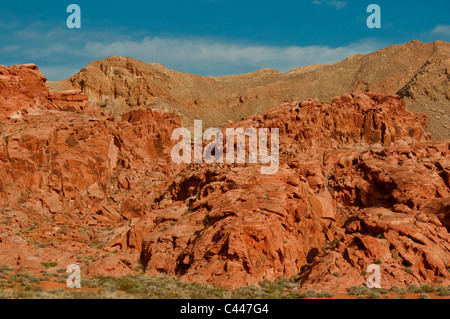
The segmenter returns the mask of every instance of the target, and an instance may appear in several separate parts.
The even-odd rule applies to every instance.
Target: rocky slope
[[[236,122],[249,115],[263,112],[275,105],[288,101],[301,100],[309,98],[330,102],[335,96],[354,91],[370,91],[397,94],[405,98],[408,109],[418,113],[428,114],[430,120],[427,130],[436,139],[450,138],[449,82],[450,44],[446,42],[422,43],[417,40],[403,45],[391,46],[367,55],[359,54],[337,63],[326,65],[315,65],[297,68],[285,73],[269,69],[260,70],[250,74],[216,77],[203,77],[174,71],[155,63],[145,63],[129,58],[114,56],[107,59],[94,62],[67,80],[47,83],[52,91],[78,89],[88,94],[92,105],[102,107],[117,115],[121,115],[136,107],[149,106],[181,115],[184,126],[192,128],[194,119],[202,119],[208,127],[222,127],[231,122]]]
[[[0,201],[2,224],[0,228],[0,240],[1,262],[37,270],[46,269],[40,264],[47,258],[56,258],[60,264],[65,257],[77,261],[81,255],[78,246],[89,250],[89,245],[97,241],[94,237],[117,231],[116,227],[142,215],[149,210],[154,199],[160,196],[169,180],[178,169],[170,163],[170,136],[173,129],[181,125],[180,117],[148,109],[134,111],[124,115],[121,122],[87,106],[87,96],[79,92],[61,92],[50,94],[44,84],[45,79],[36,66],[14,66],[9,68],[1,67],[0,88],[0,112],[2,120],[0,124]]]
[[[1,67],[0,84],[0,262],[33,272],[53,271],[74,263],[82,264],[82,275],[122,275],[138,272],[141,264],[148,273],[163,273],[180,276],[182,280],[208,283],[229,287],[255,284],[264,279],[273,280],[280,276],[296,277],[301,289],[325,289],[338,292],[365,282],[367,265],[377,263],[382,268],[382,286],[386,288],[424,282],[450,285],[450,140],[433,141],[425,129],[428,117],[409,112],[400,96],[384,93],[358,92],[333,98],[329,104],[310,99],[283,103],[227,127],[280,128],[280,168],[275,175],[260,175],[261,164],[174,164],[169,156],[175,142],[170,140],[171,132],[182,124],[179,116],[147,108],[140,108],[126,113],[118,120],[95,106],[86,105],[86,95],[75,91],[50,93],[45,86],[45,79],[36,66]],[[50,261],[59,264],[47,270],[42,263]]]

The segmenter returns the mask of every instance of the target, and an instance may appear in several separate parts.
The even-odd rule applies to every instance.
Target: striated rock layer
[[[378,264],[382,271],[382,286],[386,288],[424,282],[450,285],[450,140],[433,141],[425,129],[428,117],[409,112],[400,96],[382,93],[358,92],[334,98],[330,104],[309,99],[281,104],[227,127],[279,128],[280,132],[280,165],[277,173],[265,176],[260,173],[261,164],[173,164],[170,155],[175,141],[171,140],[172,131],[182,124],[179,116],[148,108],[142,108],[126,113],[119,121],[87,105],[85,95],[79,92],[57,92],[50,94],[44,85],[45,79],[35,66],[16,66],[8,68],[1,67],[0,90],[0,262],[35,272],[46,271],[41,263],[51,261],[59,263],[51,271],[75,263],[83,264],[82,275],[123,275],[138,272],[140,264],[149,273],[163,273],[180,276],[182,280],[208,283],[228,287],[238,287],[284,276],[297,278],[301,289],[342,291],[351,286],[365,284],[367,265]]]

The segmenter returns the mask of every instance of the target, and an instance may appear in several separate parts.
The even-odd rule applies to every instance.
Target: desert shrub
[[[48,269],[49,268],[55,267],[59,264],[57,262],[53,262],[49,261],[50,262],[41,262],[41,263],[44,267]]]
[[[327,290],[316,294],[316,297],[319,298],[332,298],[333,296],[333,294],[329,291]]]
[[[295,291],[297,292],[292,292],[288,294],[288,299],[302,299],[307,298],[306,294],[301,292]]]
[[[306,296],[309,298],[315,298],[317,297],[317,293],[314,290],[310,289],[306,292]]]
[[[405,295],[409,292],[407,290],[402,288],[403,289],[400,289],[399,293],[398,291],[399,295]]]
[[[371,289],[365,286],[353,286],[348,289],[348,294],[351,295],[365,295],[370,293]]]
[[[390,291],[397,293],[399,293],[401,289],[402,288],[396,287],[398,286],[394,286],[390,288]]]
[[[422,284],[420,287],[421,291],[424,293],[433,293],[437,291],[437,287],[432,286],[427,284]]]
[[[327,290],[323,292],[324,297],[327,298],[333,298],[333,294],[329,291]]]
[[[0,273],[5,274],[9,274],[10,271],[14,270],[14,268],[10,266],[6,265],[1,265],[0,268]]]
[[[30,283],[36,283],[40,282],[40,280],[37,276],[27,273],[18,273],[20,274],[16,274],[17,278],[22,281],[26,281]]]
[[[369,294],[369,299],[381,299],[381,294],[377,291],[373,290],[375,291],[371,291]]]
[[[450,288],[444,287],[440,287],[438,288],[439,294],[439,296],[444,296],[442,297],[449,296],[450,296]]]
[[[421,292],[421,288],[418,286],[414,284],[413,284],[409,286],[408,291],[408,292],[413,293],[419,293]]]

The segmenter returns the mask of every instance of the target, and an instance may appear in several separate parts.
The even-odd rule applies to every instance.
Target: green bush
[[[399,293],[401,290],[402,289],[396,286],[394,286],[390,288],[390,291],[397,293]]]
[[[115,277],[106,276],[90,278],[82,277],[82,287],[96,288],[90,291],[60,289],[44,292],[40,286],[34,287],[41,279],[28,273],[17,273],[9,276],[8,280],[0,281],[0,298],[47,299],[53,298],[64,299],[188,299],[293,299],[316,298],[334,298],[330,291],[317,292],[311,289],[305,292],[299,291],[299,284],[294,280],[281,276],[274,282],[266,280],[262,281],[257,285],[252,285],[233,290],[229,290],[198,283],[187,283],[180,280],[176,277],[164,275],[152,275],[140,274],[131,276]],[[365,286],[353,286],[348,289],[348,294],[353,295],[359,299],[377,299],[394,297],[388,291],[401,295],[399,299],[408,292],[421,293],[420,298],[430,297],[429,293],[438,293],[442,296],[449,296],[450,287],[423,285],[412,285],[407,289],[393,287],[389,290],[383,289],[371,289]],[[61,272],[57,278],[58,282],[65,282]]]
[[[408,291],[408,292],[413,293],[418,293],[422,292],[421,288],[418,286],[414,284],[413,284],[409,286]]]
[[[41,262],[41,263],[44,267],[48,269],[49,268],[55,267],[59,264],[57,262],[53,262],[49,261],[50,262]]]
[[[438,289],[439,293],[439,296],[446,297],[446,296],[450,296],[450,288],[443,287],[439,287]]]
[[[182,215],[183,216],[185,216],[193,213],[193,211],[189,210],[185,211]]]
[[[369,293],[369,299],[381,299],[381,294],[377,291],[371,291],[373,292]]]
[[[324,298],[333,298],[333,294],[329,291],[327,290],[322,293]]]
[[[7,274],[9,274],[10,271],[14,270],[14,268],[10,266],[6,265],[1,265],[0,268],[0,273]]]
[[[433,293],[437,291],[437,287],[434,287],[430,285],[426,284],[422,284],[420,287],[421,291],[424,293]]]
[[[348,289],[348,294],[351,295],[365,295],[370,294],[371,289],[365,286],[353,286]]]

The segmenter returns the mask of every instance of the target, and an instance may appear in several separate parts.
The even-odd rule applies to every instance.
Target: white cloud
[[[347,1],[335,0],[314,0],[312,3],[316,5],[320,5],[325,4],[323,5],[331,6],[337,9],[338,10],[343,9],[348,3]]]
[[[448,36],[450,36],[450,25],[437,25],[432,31],[433,34],[440,34]]]
[[[357,53],[367,53],[383,48],[384,44],[371,40],[366,40],[344,46],[336,47],[314,45],[310,46],[283,46],[249,43],[238,39],[230,40],[203,37],[149,36],[141,32],[127,32],[123,30],[97,30],[93,32],[80,32],[64,29],[51,29],[42,27],[14,31],[14,42],[4,42],[5,46],[0,49],[0,58],[4,60],[2,64],[37,63],[49,80],[61,80],[71,76],[92,61],[106,58],[113,55],[120,55],[134,58],[146,62],[158,62],[169,68],[179,71],[203,75],[224,75],[251,72],[263,68],[271,68],[286,72],[296,67],[312,64],[323,64],[339,61]],[[0,43],[3,38],[0,33]]]
[[[366,53],[374,51],[383,47],[380,43],[368,40],[346,46],[333,48],[328,46],[273,46],[236,43],[204,38],[179,38],[145,37],[140,41],[117,41],[110,43],[106,43],[98,41],[86,43],[85,54],[89,56],[98,56],[107,57],[113,55],[129,56],[147,62],[158,62],[172,68],[180,69],[198,70],[202,73],[211,73],[215,75],[226,73],[239,73],[239,69],[246,69],[273,68],[285,72],[295,67],[307,65],[336,62],[356,53]]]

